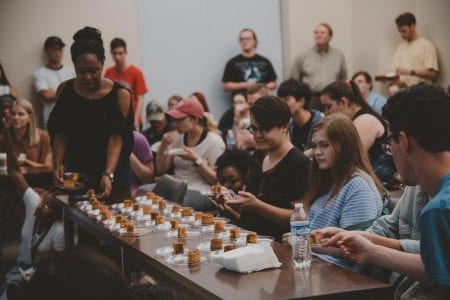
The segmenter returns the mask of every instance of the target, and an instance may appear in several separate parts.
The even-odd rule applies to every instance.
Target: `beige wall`
[[[313,45],[313,29],[319,22],[327,22],[333,27],[334,35],[331,44],[342,50],[346,58],[349,76],[359,70],[365,70],[373,75],[385,72],[389,66],[392,55],[396,47],[401,40],[397,32],[394,20],[396,16],[408,10],[416,15],[418,32],[432,42],[438,50],[440,73],[438,82],[446,87],[450,82],[450,37],[445,29],[450,28],[450,20],[447,15],[450,10],[450,0],[344,0],[337,1],[329,0],[282,0],[282,14],[284,70],[285,78],[289,77],[292,65],[297,55]],[[377,85],[383,92],[385,87]]]
[[[140,59],[138,32],[138,24],[135,0],[97,0],[93,1],[85,0],[70,1],[66,0],[41,0],[37,1],[17,0],[0,0],[0,59],[11,83],[16,86],[20,97],[35,100],[34,91],[32,85],[32,72],[44,64],[43,43],[46,38],[51,35],[60,36],[66,44],[64,60],[64,64],[71,64],[70,49],[73,34],[79,29],[87,25],[101,29],[107,55],[106,66],[112,65],[112,61],[109,55],[109,43],[113,37],[124,37],[128,43],[129,61],[139,64]]]

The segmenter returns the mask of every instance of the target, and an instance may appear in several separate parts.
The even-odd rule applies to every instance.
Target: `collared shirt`
[[[347,72],[345,60],[343,53],[339,50],[330,46],[327,52],[320,52],[316,44],[315,46],[299,56],[294,64],[291,74],[291,78],[303,81],[309,85],[314,93],[320,92],[329,84],[337,80],[343,80],[347,79]]]

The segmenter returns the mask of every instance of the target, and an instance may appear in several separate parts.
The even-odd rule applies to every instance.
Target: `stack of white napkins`
[[[244,247],[238,248],[231,251],[225,252],[214,256],[214,260],[227,269],[241,273],[248,273],[269,268],[277,268],[281,265],[270,244],[271,243],[263,243],[259,244],[251,245]]]

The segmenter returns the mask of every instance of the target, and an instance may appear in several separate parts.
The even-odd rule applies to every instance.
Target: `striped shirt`
[[[334,198],[329,201],[329,192],[318,198],[313,204],[310,210],[309,215],[312,230],[328,227],[334,227],[345,228],[352,225],[378,217],[381,213],[382,209],[382,202],[381,197],[373,180],[366,172],[359,171],[353,173],[351,177]],[[359,267],[351,264],[347,261],[330,256],[320,254],[318,256],[327,261],[358,272]]]

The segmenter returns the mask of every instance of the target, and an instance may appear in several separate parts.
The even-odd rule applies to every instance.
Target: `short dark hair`
[[[290,120],[291,116],[290,110],[286,103],[281,99],[275,96],[266,96],[260,98],[254,103],[250,109],[251,116],[252,116],[263,130],[269,130],[276,127],[281,127],[288,124]]]
[[[110,50],[112,51],[117,48],[122,47],[126,50],[127,48],[126,41],[120,38],[114,38],[110,43]]]
[[[409,11],[398,16],[395,21],[397,26],[400,27],[405,26],[409,26],[416,25],[416,20],[415,16],[411,13]]]
[[[360,75],[364,77],[367,83],[369,83],[371,85],[370,90],[374,89],[373,88],[372,78],[370,74],[368,72],[364,71],[358,71],[352,76],[351,80],[354,81],[355,81],[356,77],[360,76]]]
[[[447,120],[450,115],[450,98],[443,88],[435,85],[422,82],[402,90],[390,97],[383,109],[383,116],[389,123],[389,129],[394,136],[394,140],[398,143],[398,132],[403,131],[409,136],[414,137],[418,144],[425,150],[432,153],[436,153],[444,151],[450,151],[450,122]]]
[[[103,46],[103,41],[101,37],[101,33],[98,29],[91,27],[84,27],[75,33],[73,37],[74,42],[71,47],[71,52],[72,60],[74,63],[78,56],[88,54],[92,54],[96,55],[98,59],[103,63],[105,59],[105,50]]]
[[[286,97],[290,96],[294,97],[296,101],[299,101],[303,97],[305,101],[304,108],[307,109],[311,100],[312,94],[312,92],[308,84],[305,83],[294,79],[290,79],[285,81],[279,86],[277,93],[277,97]]]
[[[236,150],[227,150],[220,156],[218,158],[216,162],[217,172],[218,174],[224,169],[228,167],[233,167],[237,169],[240,174],[244,179],[248,171],[251,160],[251,156],[248,151]]]

